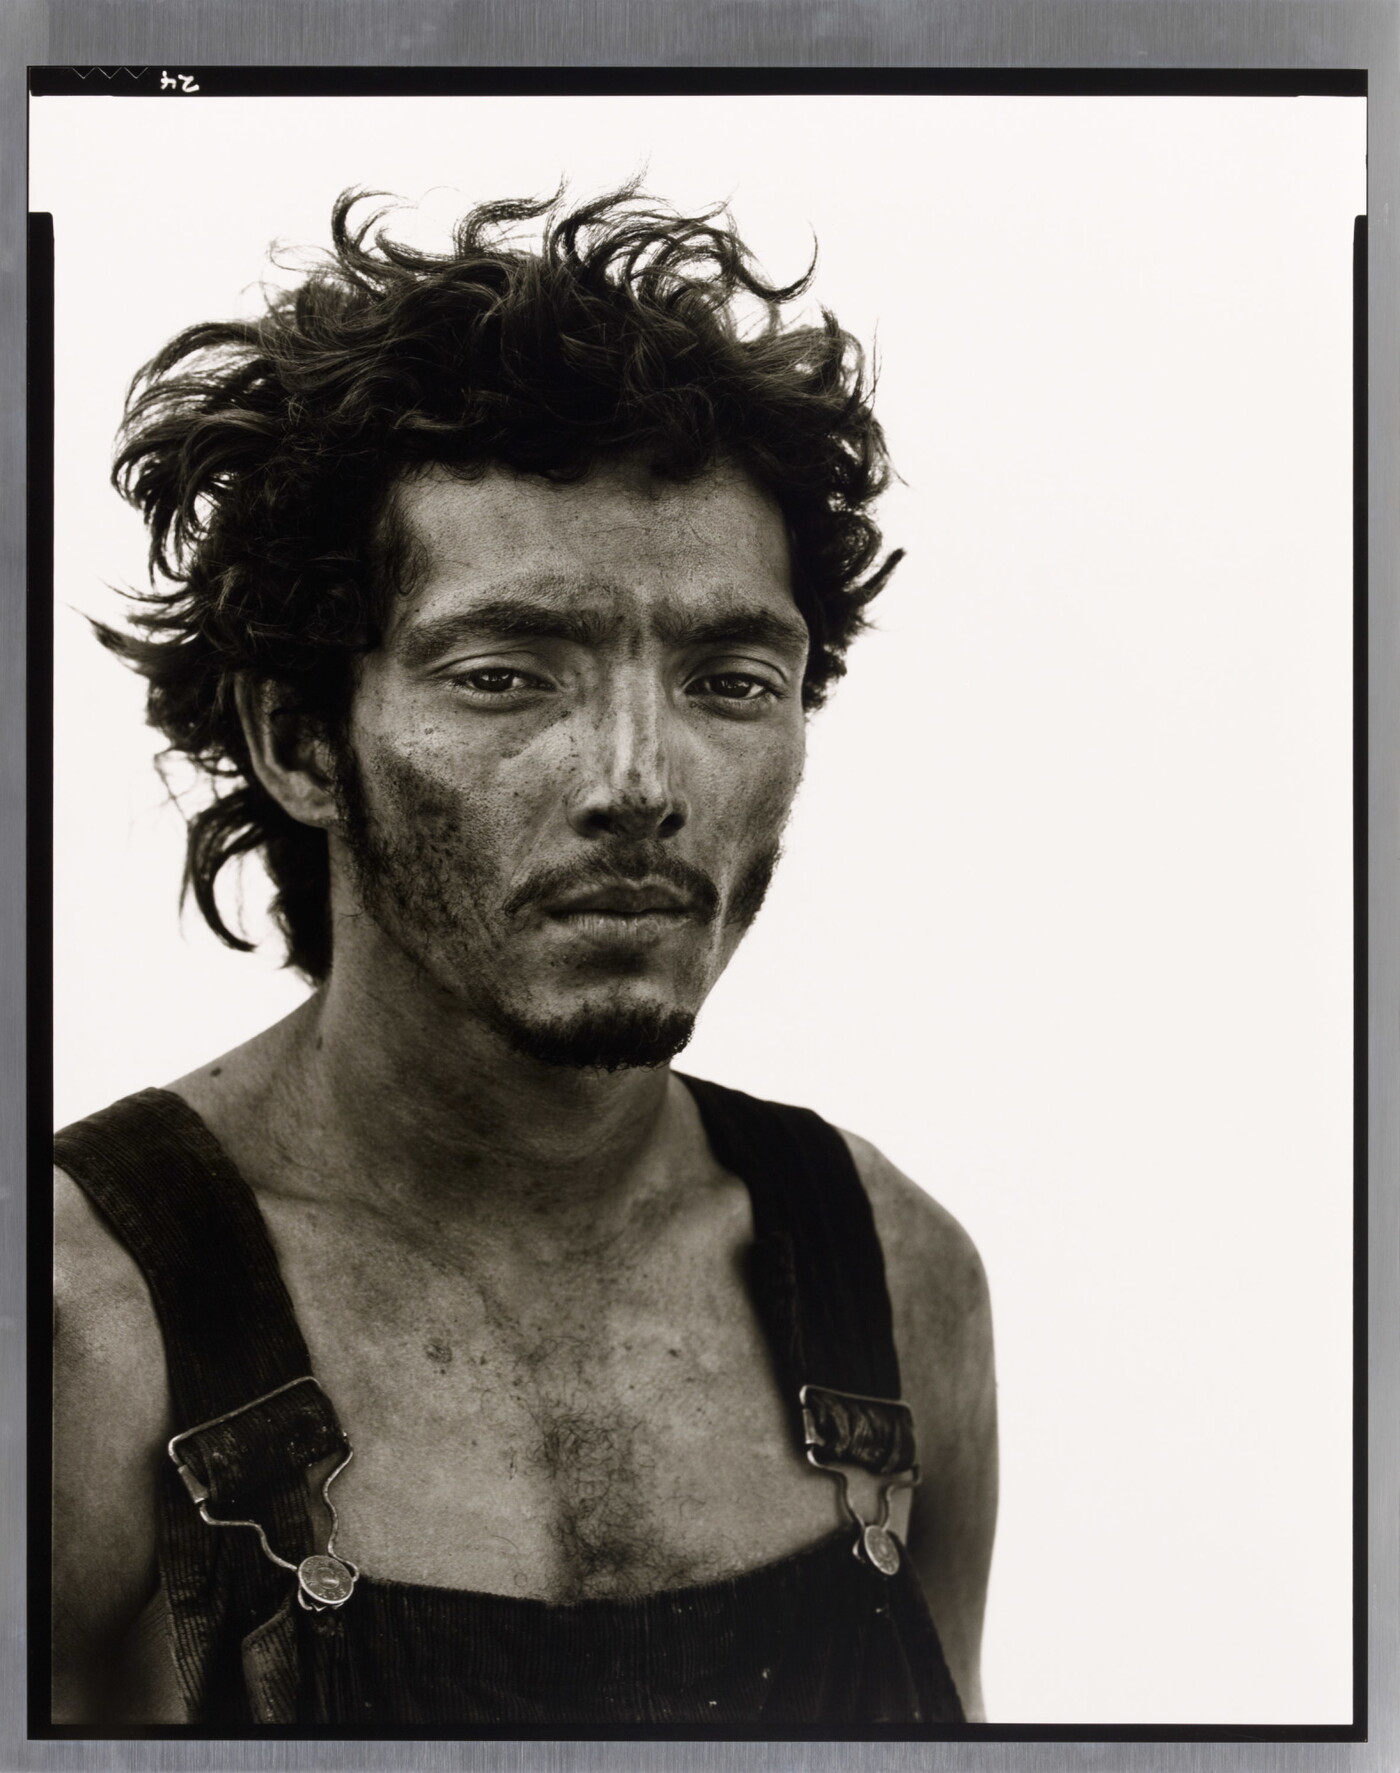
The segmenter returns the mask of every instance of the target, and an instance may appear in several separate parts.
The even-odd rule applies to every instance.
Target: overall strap
[[[228,1733],[256,1724],[293,1723],[298,1717],[301,1657],[289,1573],[318,1562],[306,1484],[308,1467],[349,1449],[332,1406],[310,1374],[310,1357],[253,1192],[197,1113],[172,1092],[151,1088],[64,1129],[55,1138],[55,1161],[86,1194],[144,1273],[162,1333],[176,1435],[160,1482],[159,1538],[162,1585],[169,1605],[175,1666],[192,1720]],[[221,1522],[246,1524],[219,1531]]]
[[[913,1420],[900,1399],[900,1376],[882,1251],[865,1189],[843,1136],[807,1109],[766,1102],[710,1082],[685,1077],[717,1160],[744,1181],[750,1192],[756,1237],[750,1256],[754,1302],[769,1341],[778,1379],[803,1444],[829,1459],[858,1464],[885,1475],[914,1465]]]
[[[281,1484],[345,1445],[331,1404],[311,1377],[310,1357],[253,1193],[197,1112],[172,1092],[149,1088],[61,1131],[55,1138],[55,1162],[79,1185],[130,1253],[147,1280],[164,1341],[182,1476],[193,1496],[219,1515],[249,1507],[261,1491]]]

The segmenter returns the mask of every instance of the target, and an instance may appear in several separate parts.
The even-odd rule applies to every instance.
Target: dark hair
[[[631,187],[568,211],[555,199],[485,203],[458,223],[450,253],[412,250],[382,229],[383,208],[351,221],[365,193],[344,193],[332,212],[332,249],[295,288],[271,293],[258,319],[193,325],[167,344],[132,381],[112,479],[149,525],[151,584],[127,633],[100,626],[102,640],[148,678],[148,719],[214,783],[214,799],[189,818],[185,887],[225,943],[250,948],[221,918],[214,885],[225,862],[262,850],[291,966],[322,979],[331,965],[327,837],[289,817],[256,780],[234,698],[240,672],[277,683],[290,707],[334,737],[343,734],[355,656],[375,646],[387,600],[404,582],[407,558],[388,495],[397,478],[420,464],[499,465],[556,479],[581,478],[600,457],[641,456],[658,476],[686,480],[727,459],[740,466],[778,503],[789,531],[794,595],[812,637],[803,701],[817,707],[899,553],[873,567],[882,542],[868,510],[890,475],[859,346],[824,309],[820,325],[784,325],[783,305],[806,290],[812,272],[786,287],[766,283],[724,210],[687,217],[654,204]],[[514,229],[544,217],[541,243],[522,247]],[[742,325],[744,304],[757,309],[757,325]]]

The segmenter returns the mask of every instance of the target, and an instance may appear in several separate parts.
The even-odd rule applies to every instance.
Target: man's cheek
[[[734,798],[731,807],[735,842],[740,851],[757,845],[766,846],[780,838],[786,826],[801,777],[801,758],[777,757],[756,776],[747,795]]]
[[[383,806],[396,827],[439,851],[481,847],[492,834],[490,793],[451,757],[415,759],[390,751],[382,759],[376,778]]]
[[[801,770],[790,766],[771,769],[748,796],[736,797],[730,806],[724,841],[728,856],[732,858],[726,921],[740,931],[751,923],[761,907],[780,854],[782,836],[789,817]]]
[[[377,759],[373,785],[373,813],[381,858],[394,878],[400,898],[416,904],[435,921],[452,920],[455,911],[494,870],[500,838],[487,806],[458,782],[392,754]]]

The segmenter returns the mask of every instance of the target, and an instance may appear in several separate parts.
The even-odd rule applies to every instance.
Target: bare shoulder
[[[102,1691],[120,1640],[156,1590],[155,1484],[169,1414],[162,1342],[151,1299],[140,1270],[70,1177],[55,1171],[54,1380],[53,1436],[55,1715],[59,1721],[85,1721],[107,1710],[108,1696]]]
[[[59,1375],[95,1366],[130,1379],[146,1399],[145,1417],[161,1425],[165,1417],[164,1360],[160,1334],[149,1290],[138,1266],[75,1182],[58,1168],[54,1173],[54,1274],[55,1352]]]
[[[980,1644],[997,1508],[997,1420],[991,1308],[987,1275],[970,1236],[952,1215],[865,1139],[845,1134],[871,1203],[884,1254],[904,1396],[914,1411],[923,1479],[914,1497],[908,1550],[925,1592],[968,1718],[985,1718],[980,1669]]]
[[[869,1197],[882,1247],[906,1386],[973,1376],[991,1351],[990,1299],[986,1272],[972,1239],[956,1218],[863,1137],[843,1132]]]

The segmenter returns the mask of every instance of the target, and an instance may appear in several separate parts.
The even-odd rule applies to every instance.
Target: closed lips
[[[644,883],[597,887],[559,898],[548,903],[545,908],[553,916],[597,914],[627,917],[646,915],[689,915],[697,909],[693,901],[683,893],[665,884],[648,885]]]

